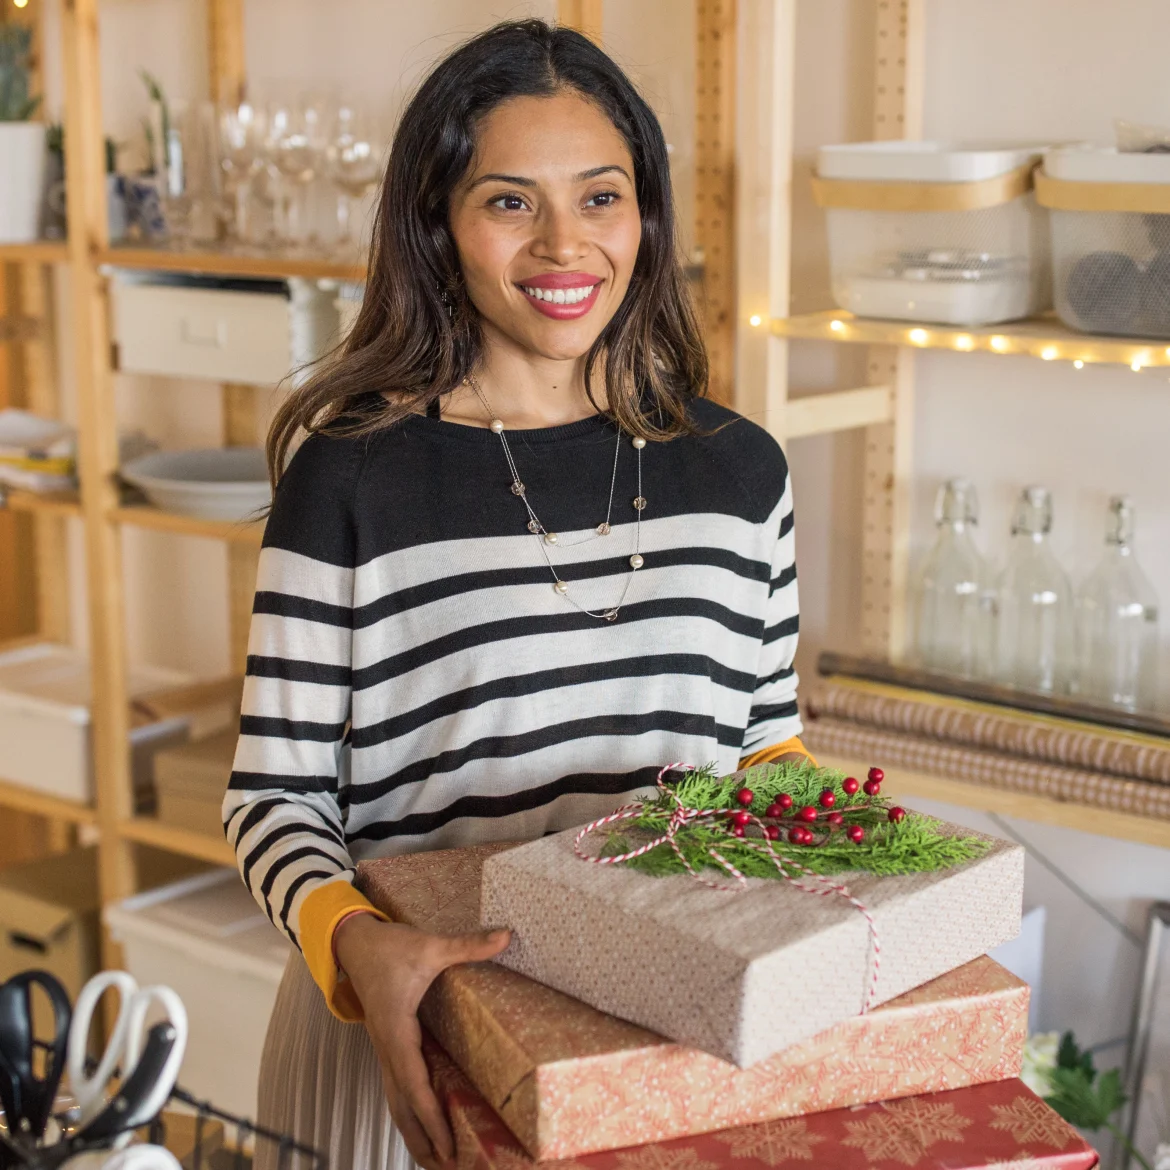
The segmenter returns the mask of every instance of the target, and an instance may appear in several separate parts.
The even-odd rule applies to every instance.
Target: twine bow
[[[645,802],[637,801],[620,807],[613,812],[581,827],[574,840],[574,851],[579,858],[594,864],[611,865],[633,860],[664,844],[668,844],[691,876],[710,888],[723,891],[737,891],[747,887],[747,878],[711,844],[706,851],[718,865],[736,880],[735,886],[710,881],[693,868],[676,841],[677,833],[686,826],[703,821],[719,828],[717,820],[726,810],[694,808],[684,805],[673,788],[664,783],[664,777],[673,770],[693,771],[693,765],[676,762],[662,768],[656,778],[656,786],[676,805],[664,833],[639,847],[624,853],[593,857],[582,850],[582,842],[595,831],[609,824],[641,816],[647,807]],[[782,878],[801,891],[820,896],[839,896],[849,902],[864,918],[868,932],[868,976],[860,1014],[865,1014],[872,1008],[877,988],[881,949],[876,925],[871,912],[845,885],[831,881],[790,857],[778,854],[766,834],[762,839],[732,838],[737,845],[751,849],[767,857],[774,865]],[[749,813],[750,821],[762,830],[766,827],[761,819]],[[813,884],[809,884],[788,872],[788,868],[807,876]]]

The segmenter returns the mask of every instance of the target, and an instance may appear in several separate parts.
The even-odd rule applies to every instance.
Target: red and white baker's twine
[[[583,840],[598,829],[615,822],[640,816],[647,806],[641,801],[619,807],[614,812],[583,826],[574,839],[574,849],[578,857],[593,864],[610,865],[636,859],[663,844],[669,844],[690,875],[713,890],[736,891],[746,887],[747,878],[713,846],[708,847],[708,854],[738,883],[733,886],[713,882],[700,875],[686,859],[676,840],[678,830],[701,819],[714,822],[722,810],[704,810],[683,805],[674,789],[664,784],[663,779],[670,771],[694,771],[693,765],[676,762],[661,768],[655,785],[677,805],[662,835],[626,853],[602,856],[590,856],[581,849]],[[845,899],[862,915],[867,925],[870,945],[870,974],[861,1010],[864,1015],[873,1006],[879,974],[881,950],[876,924],[870,911],[845,885],[834,882],[787,856],[782,857],[776,853],[771,840],[765,836],[760,841],[732,838],[737,843],[765,855],[774,864],[782,878],[801,891],[822,896],[836,895]],[[786,871],[786,865],[808,876],[815,885],[804,883]],[[750,820],[764,830],[764,822],[752,814]]]

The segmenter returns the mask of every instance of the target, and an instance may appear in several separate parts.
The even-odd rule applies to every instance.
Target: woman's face
[[[642,232],[635,191],[633,161],[622,136],[599,108],[570,89],[551,97],[519,97],[497,106],[480,124],[475,158],[451,200],[450,221],[468,295],[483,318],[487,332],[498,332],[524,350],[555,360],[577,359],[587,352],[621,304],[633,271]]]

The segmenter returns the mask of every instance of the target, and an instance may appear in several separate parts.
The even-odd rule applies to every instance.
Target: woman
[[[456,50],[433,70],[403,114],[378,206],[365,302],[341,357],[282,406],[268,443],[277,489],[261,555],[240,741],[223,817],[245,881],[275,924],[297,944],[274,1010],[262,1071],[260,1120],[323,1149],[334,1167],[449,1163],[453,1141],[421,1060],[416,1005],[434,977],[452,963],[491,958],[508,944],[507,933],[441,939],[383,919],[351,885],[356,859],[540,835],[599,816],[648,786],[664,761],[716,762],[727,772],[741,762],[801,756],[793,658],[798,623],[790,496],[784,455],[761,429],[704,399],[707,363],[678,263],[666,145],[655,117],[614,63],[579,33],[530,21],[499,25]],[[288,452],[302,430],[311,433],[284,470]]]

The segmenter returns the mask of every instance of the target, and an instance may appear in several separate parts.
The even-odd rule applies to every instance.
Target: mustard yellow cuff
[[[799,753],[805,755],[812,764],[816,765],[817,761],[805,747],[799,737],[794,736],[782,742],[757,751],[741,759],[739,765],[739,769],[745,769],[761,764],[772,762],[789,753]]]
[[[302,951],[310,973],[324,995],[330,1011],[338,1018],[347,1022],[360,1022],[365,1016],[349,981],[340,975],[333,953],[333,935],[341,921],[356,910],[371,913],[383,921],[389,921],[388,917],[376,908],[348,882],[332,881],[319,886],[308,894],[300,909],[299,926]]]

